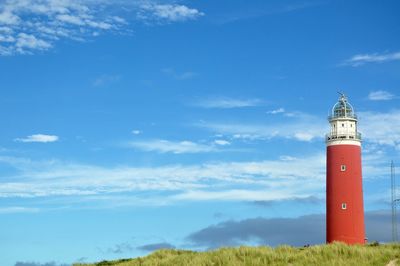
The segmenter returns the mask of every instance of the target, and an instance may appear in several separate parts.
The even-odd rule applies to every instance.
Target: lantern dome
[[[343,118],[350,118],[357,119],[354,109],[350,103],[348,102],[347,98],[344,94],[340,93],[341,94],[337,103],[333,106],[332,111],[330,118],[330,119]]]

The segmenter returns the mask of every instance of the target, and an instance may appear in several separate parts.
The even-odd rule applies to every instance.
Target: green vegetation
[[[148,256],[139,258],[114,261],[105,261],[94,264],[74,264],[74,266],[134,266],[139,265],[143,266],[152,265],[166,266],[189,265],[213,266],[226,265],[232,266],[239,265],[253,266],[258,265],[344,265],[348,266],[353,265],[361,266],[366,265],[400,265],[400,244],[390,244],[384,245],[372,244],[363,246],[359,245],[350,246],[342,243],[333,243],[335,244],[312,246],[304,248],[298,248],[287,246],[281,246],[276,248],[266,247],[254,247],[222,248],[214,251],[200,252],[177,250],[160,250],[153,253]]]

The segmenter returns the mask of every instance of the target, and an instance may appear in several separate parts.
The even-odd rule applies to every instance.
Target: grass
[[[199,252],[179,250],[159,250],[147,256],[133,259],[126,259],[114,261],[104,261],[92,264],[74,264],[74,266],[144,266],[150,265],[165,266],[192,265],[197,266],[220,266],[225,265],[230,266],[283,265],[344,265],[349,266],[353,265],[357,266],[372,265],[386,265],[392,262],[391,266],[396,265],[400,265],[400,245],[396,244],[376,245],[378,244],[362,245],[354,245],[350,246],[342,243],[336,243],[328,245],[311,246],[306,248],[298,248],[287,246],[280,246],[276,248],[266,247],[253,247],[223,248],[216,250],[204,252]]]

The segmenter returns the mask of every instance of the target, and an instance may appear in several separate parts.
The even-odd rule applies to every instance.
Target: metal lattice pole
[[[396,186],[395,167],[393,160],[391,163],[391,196],[392,202],[391,200],[392,206],[392,240],[393,242],[397,242],[398,241],[397,226],[397,210],[396,206],[398,199],[397,200],[396,190]]]

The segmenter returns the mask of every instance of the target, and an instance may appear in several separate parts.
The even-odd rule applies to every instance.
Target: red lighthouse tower
[[[361,153],[361,135],[357,130],[357,117],[353,108],[347,100],[346,95],[342,94],[333,108],[329,121],[331,128],[330,132],[326,137],[327,153],[326,186],[326,205],[327,217],[326,231],[327,242],[339,241],[351,244],[361,244],[365,243],[365,233],[362,184]]]

